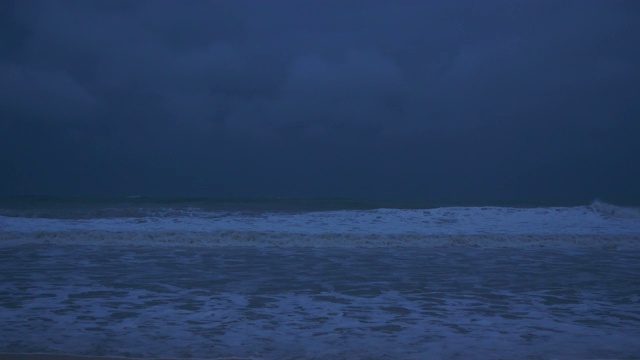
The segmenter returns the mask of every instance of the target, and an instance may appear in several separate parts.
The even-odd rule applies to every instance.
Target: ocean
[[[0,199],[0,353],[38,353],[133,357],[296,359],[640,359],[640,225],[640,209],[597,202],[580,206],[448,206],[416,202],[328,199],[161,199],[134,197],[113,199],[22,197]]]

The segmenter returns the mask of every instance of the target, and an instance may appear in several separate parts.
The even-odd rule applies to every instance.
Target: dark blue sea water
[[[384,207],[313,203],[299,206],[253,202],[204,203],[179,201],[29,200],[5,202],[0,209],[0,352],[29,353],[36,352],[145,357],[288,359],[640,359],[640,220],[637,209],[600,203],[570,207]]]

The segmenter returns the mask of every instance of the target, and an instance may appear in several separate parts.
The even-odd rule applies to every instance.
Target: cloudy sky
[[[362,1],[149,1],[41,1],[19,0],[0,3],[0,194],[215,196],[394,197],[462,201],[480,200],[589,201],[596,198],[621,203],[640,203],[640,6],[637,1]]]

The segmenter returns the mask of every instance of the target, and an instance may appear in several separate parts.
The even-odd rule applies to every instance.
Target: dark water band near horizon
[[[116,196],[64,196],[42,195],[16,195],[12,196],[0,196],[0,211],[34,211],[31,216],[37,216],[36,210],[56,210],[60,216],[66,211],[92,211],[102,210],[104,216],[113,215],[106,210],[125,209],[157,209],[161,208],[184,209],[197,209],[205,211],[259,211],[282,212],[347,210],[398,209],[428,209],[446,207],[501,207],[524,208],[547,207],[571,207],[610,203],[599,199],[572,199],[560,200],[556,198],[544,200],[534,200],[525,198],[508,200],[487,198],[467,199],[467,198],[439,200],[404,198],[364,198],[342,197],[246,197],[150,196],[138,195]],[[632,203],[615,203],[617,206],[640,209],[640,204]]]

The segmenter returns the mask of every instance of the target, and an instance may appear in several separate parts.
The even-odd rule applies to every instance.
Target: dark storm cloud
[[[173,195],[332,195],[534,199],[611,197],[619,201],[640,201],[640,165],[633,154],[638,153],[640,52],[635,44],[640,28],[640,14],[635,2],[611,1],[428,2],[338,1],[135,1],[3,1],[0,11],[0,123],[4,193],[42,192],[57,193],[143,193]]]

